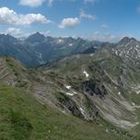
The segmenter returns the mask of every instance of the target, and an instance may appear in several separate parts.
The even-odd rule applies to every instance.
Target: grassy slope
[[[138,121],[139,123],[140,121],[140,95],[135,94],[137,93],[133,93],[129,95],[129,100],[134,103],[137,104],[135,105],[139,107],[136,109],[136,110]],[[131,131],[137,135],[137,140],[139,140],[140,138],[140,132],[139,134],[140,130],[140,122],[139,125],[138,125]]]
[[[132,138],[130,137],[123,136],[126,135],[126,134],[119,130],[114,129],[114,127],[111,131],[112,127],[108,124],[103,124],[102,126],[98,125],[95,123],[89,123],[81,120],[75,117],[69,116],[67,116],[57,111],[46,106],[41,105],[35,100],[34,100],[32,96],[28,94],[22,89],[17,88],[7,87],[0,86],[0,140],[47,140],[45,139],[52,140],[107,140],[128,140]],[[25,77],[24,70],[24,69],[15,65],[16,64],[12,60],[6,59],[6,61],[8,65],[15,73],[19,82],[19,83],[28,77],[28,73]],[[66,68],[65,72],[68,69],[72,68],[78,72],[79,72],[79,69],[77,69],[77,65],[72,65],[72,67],[66,67]],[[83,57],[83,61],[87,61]],[[108,131],[110,132],[106,132],[106,129],[110,130]],[[87,59],[89,59],[89,56],[87,56]],[[81,64],[83,63],[80,60]],[[20,86],[22,85],[24,84],[20,84]]]
[[[67,116],[52,109],[46,106],[41,105],[34,100],[33,97],[26,93],[22,90],[21,89],[4,86],[0,86],[0,140],[55,140],[109,140],[125,140],[125,137],[123,137],[119,134],[114,133],[110,132],[108,133],[105,131],[106,127],[97,125],[96,123],[89,123],[81,120],[77,118],[71,116]]]

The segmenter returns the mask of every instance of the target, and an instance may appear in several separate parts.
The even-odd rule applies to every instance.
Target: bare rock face
[[[29,84],[28,73],[26,68],[17,60],[13,58],[7,57],[1,57],[0,60],[0,82],[1,84],[5,84],[11,86],[24,87]]]
[[[130,85],[129,76],[129,72],[122,72],[118,66],[114,68],[111,64],[113,59],[108,58],[102,61],[100,59],[99,63],[96,55],[91,57],[90,55],[86,55],[79,58],[75,57],[70,57],[66,59],[61,61],[56,65],[47,69],[39,69],[42,71],[44,78],[44,86],[47,87],[45,92],[43,93],[45,98],[47,99],[45,103],[48,102],[47,100],[51,101],[52,104],[61,111],[68,114],[72,114],[83,119],[90,121],[95,121],[99,116],[116,126],[125,129],[130,129],[137,125],[137,118],[135,113],[135,109],[124,96],[125,94],[127,97],[127,93],[126,93],[128,85]],[[97,59],[96,62],[92,61],[94,57]],[[114,61],[114,63],[122,63],[119,61]],[[128,73],[127,78],[124,76]],[[112,57],[111,58],[116,59],[116,57]],[[73,58],[75,63],[72,62]],[[81,65],[77,65],[78,62]],[[122,77],[121,79],[118,77]],[[127,82],[123,81],[127,80]],[[124,89],[124,85],[126,85],[125,87]],[[85,75],[88,74],[88,76]],[[87,72],[85,73],[82,72]]]
[[[82,83],[82,86],[84,93],[87,93],[91,96],[96,95],[100,97],[100,98],[104,98],[107,93],[107,92],[104,85],[103,85],[99,82],[95,81],[91,79]]]
[[[5,83],[5,84],[14,86],[15,85],[17,81],[16,82],[16,77],[12,71],[8,66],[6,58],[0,58],[0,81],[1,83]]]
[[[117,56],[121,57],[123,61],[129,65],[133,65],[138,67],[140,63],[140,42],[133,38],[130,38],[126,37],[122,39],[116,46],[113,50],[113,51]]]

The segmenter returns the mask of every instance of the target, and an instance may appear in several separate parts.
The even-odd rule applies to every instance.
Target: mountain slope
[[[43,106],[37,103],[30,95],[23,93],[24,91],[21,90],[16,88],[13,88],[5,86],[6,87],[0,87],[0,94],[1,98],[0,103],[1,108],[0,109],[0,139],[15,140],[19,139],[21,140],[25,140],[29,139],[33,140],[46,139],[52,139],[56,140],[60,139],[71,140],[71,139],[76,140],[85,140],[83,139],[93,140],[97,138],[101,139],[103,138],[107,139],[108,138],[113,139],[113,136],[105,132],[104,128],[101,127],[96,124],[90,124],[73,117],[67,116],[64,115],[46,106]],[[87,130],[89,131],[83,131],[83,128]]]
[[[133,39],[125,38],[116,44],[111,44],[105,43],[105,46],[96,51],[96,53],[89,53],[88,51],[83,54],[78,54],[66,57],[62,59],[55,62],[48,66],[43,65],[42,67],[35,69],[27,69],[22,66],[16,59],[10,58],[5,57],[0,59],[1,64],[0,85],[6,85],[11,86],[16,90],[21,89],[35,100],[41,106],[47,106],[48,110],[50,108],[63,116],[70,118],[74,118],[74,122],[80,121],[86,123],[87,127],[90,125],[94,125],[93,129],[99,128],[100,133],[102,131],[101,140],[103,135],[107,135],[107,137],[115,135],[118,140],[123,139],[121,140],[128,139],[128,140],[135,139],[140,139],[139,133],[140,127],[139,123],[140,121],[140,110],[139,112],[140,104],[139,105],[140,96],[139,98],[140,71],[138,63],[137,64],[135,60],[139,61],[138,56],[134,55],[135,51],[131,51],[130,56],[130,61],[127,60],[127,54],[130,49],[138,51],[135,47],[138,42]],[[96,134],[88,134],[92,137],[81,136],[75,137],[75,139],[80,139],[84,138],[89,139],[93,139],[93,135],[96,136]],[[77,129],[82,133],[81,128],[74,126],[77,133]],[[100,140],[100,135],[95,138]],[[124,55],[119,55],[122,51]],[[72,134],[70,138],[74,139]],[[58,115],[52,114],[56,117]],[[69,135],[68,131],[65,132]],[[84,134],[89,132],[86,131]],[[7,87],[11,89],[12,91],[11,87]],[[53,140],[53,136],[51,135],[51,136]]]
[[[74,100],[79,107],[79,111],[82,107],[82,111],[81,111],[86,119],[89,119],[94,120],[94,119],[98,113],[105,119],[106,119],[119,127],[125,128],[125,129],[133,127],[138,123],[135,119],[134,111],[134,107],[123,97],[123,93],[125,92],[120,83],[115,78],[115,75],[110,75],[106,72],[110,72],[103,65],[101,65],[107,61],[108,65],[110,65],[109,58],[105,59],[105,60],[101,60],[93,56],[87,55],[83,56],[78,56],[67,58],[66,59],[61,61],[54,66],[50,69],[44,72],[44,76],[47,73],[52,73],[53,70],[56,78],[58,74],[60,83],[63,88],[57,90],[60,91],[64,94],[71,96],[72,100]],[[88,109],[84,103],[85,101],[90,102],[90,107],[91,107],[89,111],[86,109]],[[48,79],[48,75],[46,75],[46,80]],[[116,74],[118,73],[114,73],[112,74]],[[116,76],[118,79],[119,77]],[[111,58],[113,57],[112,55]],[[117,59],[116,57],[115,60]],[[119,62],[114,62],[117,63]],[[85,99],[87,98],[88,100]],[[78,102],[80,101],[81,103]]]
[[[7,77],[7,79],[4,79],[4,83],[0,83],[0,125],[0,139],[13,140],[42,140],[48,139],[51,140],[72,140],[70,139],[77,140],[97,140],[104,139],[117,140],[123,138],[123,140],[128,139],[134,137],[130,135],[124,135],[127,133],[115,128],[102,120],[97,120],[91,123],[82,120],[68,114],[62,113],[57,110],[52,106],[45,104],[40,103],[36,101],[33,95],[34,91],[31,95],[31,90],[27,90],[27,88],[23,86],[16,85],[6,85],[5,81],[10,77]],[[1,63],[3,63],[6,68],[10,61],[10,65],[14,66],[14,64],[21,75],[20,76],[24,75],[27,79],[28,73],[26,70],[22,71],[22,67],[15,59],[8,58],[8,63],[5,58],[1,58]],[[12,77],[13,70],[8,67],[6,71],[9,71]],[[34,80],[30,78],[29,80]],[[17,76],[15,75],[14,79]],[[100,124],[102,121],[102,125]]]

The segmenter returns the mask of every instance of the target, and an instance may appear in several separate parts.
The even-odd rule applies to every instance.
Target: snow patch
[[[118,92],[118,95],[121,95],[121,92]]]
[[[63,43],[65,41],[63,39],[59,39],[58,38],[57,43]]]
[[[83,116],[85,115],[85,113],[84,109],[80,107],[81,108],[79,108]]]
[[[71,86],[67,85],[64,86],[68,89],[71,89]]]
[[[135,94],[139,95],[140,94],[140,90],[135,92],[137,93]]]
[[[66,92],[66,95],[71,96],[73,96],[77,94],[77,92],[73,91],[71,92]]]
[[[70,96],[74,96],[74,93],[66,92],[66,95]]]
[[[90,54],[91,57],[95,55],[94,54]]]
[[[84,69],[83,74],[85,74],[86,78],[90,77],[89,76],[89,73],[88,75],[87,70],[86,72]]]
[[[43,59],[42,53],[36,51],[35,54],[36,52],[37,56],[39,59],[40,64],[44,64],[45,62]]]
[[[132,104],[134,107],[136,105],[133,101]]]

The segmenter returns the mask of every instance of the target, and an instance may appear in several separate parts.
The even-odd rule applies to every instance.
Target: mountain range
[[[0,37],[0,55],[3,56],[10,56],[15,58],[19,60],[24,64],[29,67],[35,67],[40,65],[49,63],[53,61],[55,61],[66,56],[67,56],[78,53],[82,53],[88,49],[92,47],[94,52],[101,44],[101,42],[95,41],[90,41],[79,38],[76,39],[71,37],[64,37],[66,38],[58,37],[59,38],[53,37],[46,37],[43,35],[37,32],[37,33],[31,35],[25,39],[23,40],[15,38],[13,36],[1,34]]]
[[[96,41],[90,41],[79,38],[75,39],[70,37],[62,38],[45,37],[39,33],[36,33],[23,40],[17,39],[9,35],[0,35],[0,52],[1,56],[0,61],[0,106],[1,104],[0,113],[0,139],[12,140],[43,140],[47,139],[52,140],[102,140],[139,140],[140,136],[139,132],[140,128],[140,75],[140,42],[133,38],[125,37],[117,43],[100,42]]]

